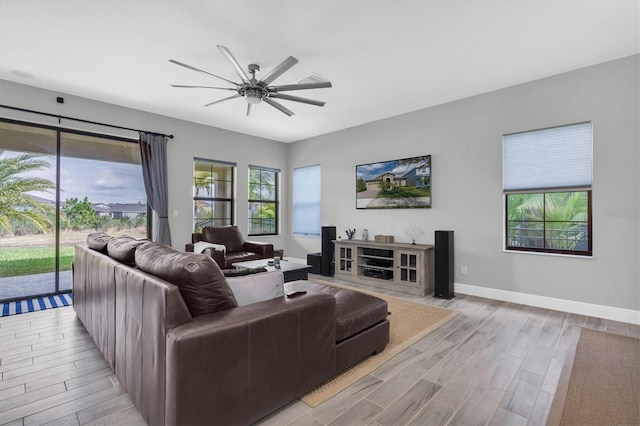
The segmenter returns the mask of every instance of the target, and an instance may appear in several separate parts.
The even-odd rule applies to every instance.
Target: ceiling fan
[[[169,62],[216,78],[230,84],[235,87],[192,86],[188,85],[170,85],[177,88],[198,88],[236,91],[234,95],[203,105],[209,106],[235,98],[243,97],[247,103],[247,116],[251,116],[254,106],[263,101],[289,116],[295,115],[293,112],[274,99],[280,99],[304,103],[321,107],[325,105],[325,102],[289,95],[281,92],[310,89],[327,88],[333,87],[330,81],[326,81],[274,86],[269,85],[298,62],[296,58],[290,56],[272,70],[261,80],[256,80],[256,75],[260,70],[260,66],[256,64],[249,64],[247,71],[251,76],[250,78],[229,50],[225,46],[217,45],[218,48],[240,78],[242,82],[238,83],[172,59]]]

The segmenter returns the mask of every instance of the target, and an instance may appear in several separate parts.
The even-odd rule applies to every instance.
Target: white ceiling
[[[517,1],[429,0],[418,1],[310,0],[280,1],[64,0],[0,0],[0,79],[12,81],[280,141],[295,141],[638,53],[639,49],[640,14],[638,1],[521,0]],[[221,85],[218,80],[167,62],[174,59],[238,82],[236,74],[217,49],[216,45],[226,45],[244,67],[252,62],[260,65],[264,74],[291,54],[301,61],[272,84],[292,84],[314,72],[332,81],[333,88],[288,93],[328,102],[323,108],[287,101],[281,103],[297,114],[290,118],[265,103],[257,106],[252,117],[247,117],[245,100],[236,99],[208,107],[202,105],[230,95],[227,91],[171,88],[168,84]]]

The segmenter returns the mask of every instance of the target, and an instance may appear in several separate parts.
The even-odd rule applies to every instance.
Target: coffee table
[[[308,272],[312,267],[309,265],[303,264],[284,259],[280,260],[280,268],[276,268],[276,267],[267,263],[270,259],[261,259],[257,260],[233,263],[236,268],[242,268],[246,269],[264,267],[269,272],[277,270],[282,270],[284,277],[284,282],[288,282],[298,280],[308,280]]]

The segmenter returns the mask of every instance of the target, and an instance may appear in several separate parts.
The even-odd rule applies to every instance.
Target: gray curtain
[[[157,214],[158,221],[152,241],[171,246],[171,240],[170,229],[168,219],[168,196],[167,173],[167,156],[166,152],[167,140],[166,136],[150,133],[140,132],[140,136],[139,143],[141,155],[143,178],[148,202],[152,209]]]

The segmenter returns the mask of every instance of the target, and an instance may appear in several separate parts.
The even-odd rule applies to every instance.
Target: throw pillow
[[[107,251],[109,256],[121,262],[131,266],[135,266],[135,252],[137,247],[148,242],[148,240],[144,239],[138,240],[129,236],[121,236],[117,237],[111,238],[107,244]]]
[[[229,278],[228,282],[239,306],[243,306],[284,296],[284,276],[281,270],[258,274],[254,274],[242,277]]]
[[[206,255],[178,251],[170,247],[151,242],[147,242],[136,250],[135,259],[138,269],[156,276],[177,286],[190,312],[193,317],[230,309],[238,306],[226,279],[213,259]]]
[[[92,233],[87,236],[87,244],[88,248],[98,251],[104,254],[107,254],[107,244],[113,237],[104,232],[98,232],[96,233]]]
[[[194,248],[193,252],[196,253],[203,253],[207,248],[211,248],[215,250],[221,251],[224,253],[226,252],[226,248],[224,245],[220,244],[211,243],[203,241],[200,241],[193,244],[193,248]]]

